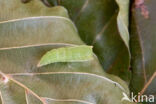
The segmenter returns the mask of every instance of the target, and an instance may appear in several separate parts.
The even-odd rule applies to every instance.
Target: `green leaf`
[[[130,69],[129,71],[130,63],[129,40],[128,23],[129,4],[129,0],[58,0],[58,4],[56,5],[61,5],[68,9],[69,13],[70,16],[78,28],[79,34],[81,38],[86,44],[94,46],[93,50],[98,57],[104,69],[105,70],[109,73],[117,75],[121,78],[129,82],[130,78]],[[54,4],[57,0],[44,0],[47,2]]]
[[[7,22],[1,22],[0,25],[0,32],[1,32],[0,36],[4,38],[0,38],[0,46],[1,48],[18,47],[22,46],[27,47],[31,45],[38,45],[54,43],[61,44],[59,43],[72,44],[76,44],[80,45],[83,44],[83,43],[79,37],[79,36],[75,27],[71,21],[67,18],[56,16],[48,16],[43,17],[30,17],[22,19],[6,21]],[[61,37],[62,39],[59,38]],[[63,42],[62,40],[63,38]],[[60,28],[61,27],[63,28]],[[18,34],[20,35],[17,35]]]
[[[49,51],[43,56],[42,57],[38,65],[38,67],[49,64],[57,62],[80,62],[92,60],[93,58],[92,46],[80,45],[82,46],[77,46],[69,47],[54,49],[50,51]]]
[[[97,103],[102,104],[133,104],[130,102],[120,100],[124,97],[123,94],[124,92],[129,97],[129,91],[126,83],[119,78],[113,75],[110,75],[104,72],[95,54],[92,60],[79,63],[72,62],[60,63],[55,63],[51,64],[41,67],[36,67],[41,57],[47,52],[54,49],[73,46],[78,45],[85,45],[80,38],[74,24],[68,18],[66,9],[62,7],[46,8],[41,2],[37,0],[33,0],[23,5],[20,1],[14,0],[0,0],[0,54],[0,98],[2,104],[93,104]]]
[[[156,6],[154,5],[156,2],[155,0],[151,0],[149,1],[144,1],[143,4],[137,5],[136,4],[136,8],[133,8],[131,20],[132,20],[132,22],[130,26],[131,32],[131,44],[132,62],[132,69],[133,71],[131,83],[130,87],[132,92],[136,93],[140,92],[143,88],[145,84],[149,81],[150,78],[156,70],[156,63],[155,65],[156,59],[156,46],[155,48],[156,40],[156,14],[154,10],[156,9]],[[156,93],[156,88],[155,90],[156,82],[156,78],[154,78],[150,84],[144,92],[144,94],[151,95],[155,95]],[[142,8],[147,8],[143,10],[142,9]]]
[[[45,16],[57,16],[68,17],[68,14],[66,9],[62,7],[58,6],[53,8],[49,8],[45,7],[45,6],[42,2],[38,2],[38,0],[33,0],[30,2],[25,4],[20,2],[22,1],[18,0],[10,0],[12,1],[4,0],[6,1],[0,0],[0,9],[1,7],[0,14],[1,14],[0,17],[0,21],[6,21],[14,19],[19,19],[27,17]],[[6,9],[4,11],[4,8],[8,8]]]

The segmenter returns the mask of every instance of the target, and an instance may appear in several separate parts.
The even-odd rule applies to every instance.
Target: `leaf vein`
[[[141,55],[142,57],[141,58],[143,70],[144,77],[145,83],[147,82],[147,78],[146,74],[145,65],[144,52],[143,53],[144,48],[143,50],[143,44],[140,34],[141,34],[139,30],[139,27],[137,25],[136,28],[138,31],[138,38],[140,42],[139,43],[141,50]],[[135,19],[134,22],[136,23]]]
[[[75,18],[73,19],[74,23],[78,18],[88,5],[89,1],[90,0],[86,0],[83,5],[82,7]]]
[[[22,87],[28,91],[38,99],[44,104],[46,104],[46,103],[43,99],[30,89],[20,82],[16,80],[9,75],[6,75],[9,79],[18,85]]]
[[[95,104],[87,101],[75,99],[56,99],[45,97],[41,97],[47,100],[49,100],[59,102],[76,102],[88,104]]]
[[[59,45],[72,46],[78,46],[76,44],[72,44],[68,43],[70,44],[66,43],[45,43],[47,44],[42,44],[30,45],[20,46],[14,47],[10,47],[0,48],[0,52],[2,50],[7,50],[14,49],[23,48],[34,47],[40,46],[44,46],[48,45],[46,46],[51,45]]]
[[[100,39],[102,35],[105,31],[106,29],[109,25],[116,15],[116,13],[114,13],[110,18],[106,24],[104,24],[104,25],[99,33],[96,34],[94,40],[93,39],[92,45],[99,39]]]
[[[29,76],[30,75],[31,76],[36,75],[40,75],[53,74],[69,74],[82,75],[86,75],[95,77],[103,79],[113,84],[116,84],[121,90],[125,91],[125,89],[118,83],[106,77],[95,74],[89,73],[75,72],[46,72],[42,73],[18,73],[8,74],[6,75],[13,76],[18,76],[22,75]]]
[[[2,92],[0,90],[0,94],[1,102],[3,104],[5,104],[3,100]]]

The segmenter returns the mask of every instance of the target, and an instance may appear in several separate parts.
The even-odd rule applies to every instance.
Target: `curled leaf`
[[[128,24],[129,10],[129,0],[45,0],[46,1],[53,5],[56,1],[57,1],[57,5],[61,5],[65,7],[69,11],[69,15],[76,25],[77,29],[78,27],[79,34],[81,38],[86,44],[94,46],[94,48],[93,49],[103,67],[104,70],[111,74],[114,74],[118,76],[124,80],[128,82],[130,81],[131,74],[130,70],[128,70],[130,66],[130,61],[129,40]]]
[[[156,70],[156,47],[154,46],[156,43],[156,12],[152,10],[156,10],[156,5],[155,7],[156,1],[154,0],[149,0],[151,1],[140,2],[142,3],[137,3],[138,5],[140,4],[145,5],[148,9],[150,14],[148,19],[145,18],[140,12],[140,8],[137,7],[133,8],[132,13],[131,21],[132,21],[130,25],[131,33],[131,39],[130,44],[131,48],[132,60],[131,64],[133,72],[132,75],[132,79],[130,84],[130,88],[133,93],[134,91],[137,95],[138,92],[144,92],[144,94],[149,95],[156,95],[156,88],[155,90],[156,82],[156,78],[154,78],[150,85],[146,89],[146,91],[144,91],[144,89],[154,74]],[[135,1],[135,5],[136,7],[136,3]],[[139,0],[135,0],[137,1]]]

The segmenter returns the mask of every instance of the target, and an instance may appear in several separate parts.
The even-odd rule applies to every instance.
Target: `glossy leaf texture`
[[[63,5],[69,12],[69,14],[72,19],[78,28],[79,34],[81,38],[86,44],[95,46],[93,47],[95,53],[98,57],[104,69],[109,73],[117,75],[121,78],[129,82],[130,78],[130,72],[129,68],[130,64],[129,40],[128,23],[129,0],[43,0],[47,3],[49,1],[53,6],[58,1],[57,5]]]
[[[106,74],[100,64],[96,56],[95,55],[93,60],[84,62],[59,63],[55,63],[44,66],[39,68],[37,65],[42,56],[47,52],[53,49],[69,46],[78,45],[84,45],[78,34],[77,30],[75,26],[68,17],[67,11],[65,8],[58,6],[53,8],[49,8],[43,5],[40,1],[36,0],[32,0],[26,4],[22,4],[20,0],[0,0],[0,54],[0,104],[97,104],[131,104],[133,103],[121,99],[124,97],[123,92],[128,96],[129,95],[129,91],[126,83],[119,78],[113,75]],[[3,10],[5,7],[5,11]]]
[[[136,93],[140,92],[154,74],[156,71],[156,46],[155,48],[156,40],[156,16],[155,9],[156,11],[156,6],[154,5],[156,2],[155,0],[148,0],[150,1],[145,1],[140,5],[136,5],[132,10],[132,14],[131,21],[132,21],[130,26],[131,34],[131,43],[132,61],[132,71],[133,69],[131,84],[130,86],[131,90],[132,91]],[[154,78],[149,85],[145,91],[143,91],[145,95],[146,94],[149,95],[149,94],[156,95],[156,88],[155,90],[156,84],[156,78]],[[144,9],[144,10],[142,9],[143,7]],[[147,13],[146,14],[146,15],[143,14]]]

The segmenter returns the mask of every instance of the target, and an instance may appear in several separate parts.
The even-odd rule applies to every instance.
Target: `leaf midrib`
[[[142,67],[144,78],[144,82],[145,80],[144,85],[147,81],[147,77],[146,74],[145,63],[144,54],[143,49],[144,51],[143,46],[143,41],[142,43],[143,40],[141,38],[141,34],[138,26],[136,25],[137,34],[138,38],[141,51],[141,55]],[[136,24],[136,20],[134,20],[135,25]]]
[[[82,75],[86,75],[98,78],[100,78],[109,82],[118,86],[121,90],[125,92],[125,89],[118,83],[104,76],[99,75],[91,73],[81,72],[44,72],[40,73],[9,73],[5,75],[14,76],[23,76],[21,75],[26,76],[40,75],[56,74],[69,74]]]
[[[52,72],[36,73],[13,73],[7,74],[0,72],[7,77],[7,78],[23,88],[34,96],[44,104],[48,104],[44,101],[46,100],[44,98],[46,97],[41,97],[34,92],[26,86],[20,82],[14,79],[13,76],[22,76],[20,75],[27,76],[37,75],[41,75],[45,74],[43,75],[52,74],[69,74],[84,75],[88,75],[99,78],[106,80],[111,83],[117,85],[124,93],[125,91],[125,90],[119,83],[115,82],[110,79],[106,77],[90,73],[74,72]],[[82,103],[82,102],[88,104],[94,104],[87,101],[75,99],[56,99],[50,98],[51,100],[58,101],[72,101],[72,102],[74,101]],[[1,91],[0,92],[1,99],[3,103],[1,104],[4,104]]]

